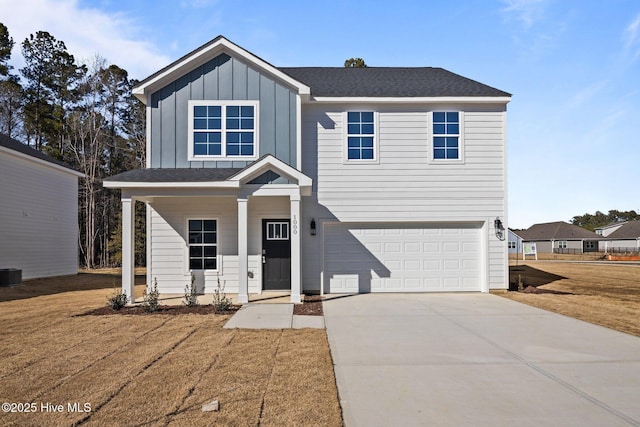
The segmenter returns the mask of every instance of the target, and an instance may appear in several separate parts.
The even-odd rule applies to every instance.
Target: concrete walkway
[[[324,304],[325,319],[346,426],[640,426],[640,338],[611,330],[531,307],[490,294],[367,294],[326,300]]]
[[[293,315],[293,303],[250,303],[244,305],[224,326],[224,328],[259,329],[276,329],[299,328],[325,328],[323,316]]]

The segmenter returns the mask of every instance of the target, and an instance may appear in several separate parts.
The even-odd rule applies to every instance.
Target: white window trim
[[[429,164],[465,164],[465,137],[464,132],[465,124],[464,126],[465,117],[464,112],[460,110],[444,109],[433,109],[428,115],[428,148],[429,152],[428,154]],[[458,147],[459,159],[434,159],[434,147],[433,118],[433,112],[457,112],[459,115],[459,136]]]
[[[185,236],[185,242],[184,259],[185,271],[188,275],[191,271],[216,272],[222,272],[221,266],[220,247],[220,218],[194,214],[195,215],[184,216]],[[194,270],[190,269],[190,256],[189,227],[189,220],[216,220],[216,269],[210,269]]]
[[[255,160],[259,158],[259,101],[255,100],[188,100],[188,135],[187,139],[188,147],[188,161],[224,160],[237,160],[241,161],[248,160]],[[226,106],[254,106],[254,153],[252,156],[232,155],[226,155]],[[194,130],[193,126],[194,116],[194,106],[221,106],[222,114],[222,137],[221,142],[222,144],[221,155],[194,155]]]
[[[353,165],[360,164],[379,164],[379,137],[378,139],[379,131],[379,112],[368,109],[350,109],[343,112],[343,136],[342,140],[343,156],[343,164]],[[348,158],[348,112],[372,112],[374,115],[374,130],[373,137],[374,157],[372,160],[352,159]]]

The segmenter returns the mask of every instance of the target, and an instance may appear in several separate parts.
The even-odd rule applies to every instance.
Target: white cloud
[[[625,40],[625,47],[630,50],[635,50],[633,53],[634,57],[640,56],[640,48],[637,46],[640,45],[640,14],[638,14],[634,20],[625,28],[623,36]]]
[[[510,16],[513,16],[524,24],[525,28],[529,28],[534,25],[535,21],[542,17],[545,0],[502,0],[505,6],[502,10]]]
[[[127,70],[132,78],[142,79],[169,63],[170,59],[159,51],[153,44],[140,38],[141,28],[137,27],[135,20],[122,14],[108,14],[97,9],[82,7],[77,0],[0,0],[0,8],[3,12],[0,21],[6,25],[15,43],[11,62],[17,70],[25,64],[21,54],[21,44],[30,34],[34,34],[38,31],[46,31],[65,43],[69,52],[80,62],[88,61],[97,54],[107,59],[107,61]]]

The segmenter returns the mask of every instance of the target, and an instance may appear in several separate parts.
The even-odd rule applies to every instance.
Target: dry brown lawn
[[[580,263],[537,261],[519,262],[517,267],[511,260],[510,275],[510,282],[516,281],[519,274],[524,284],[558,293],[529,293],[511,292],[499,295],[524,303],[634,335],[640,336],[640,265],[623,265],[607,263]]]
[[[72,277],[28,281],[16,288],[0,288],[0,397],[3,402],[36,403],[36,413],[0,413],[0,425],[39,426],[75,425],[98,426],[134,425],[139,426],[288,425],[342,426],[341,413],[327,338],[325,330],[223,330],[229,315],[136,315],[80,316],[84,312],[104,305],[119,277],[113,270],[99,274],[86,272]],[[201,412],[201,406],[215,398],[220,402],[220,412]],[[68,403],[90,404],[90,412],[69,411]],[[63,413],[43,412],[42,404],[63,405]],[[136,295],[142,294],[143,277],[138,277]]]

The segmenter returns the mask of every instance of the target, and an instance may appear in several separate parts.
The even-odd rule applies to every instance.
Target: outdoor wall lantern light
[[[504,240],[504,232],[505,230],[501,220],[497,216],[494,222],[494,224],[496,237],[500,240]]]
[[[316,234],[316,224],[315,219],[312,219],[310,223],[310,234],[313,236],[317,235]]]

